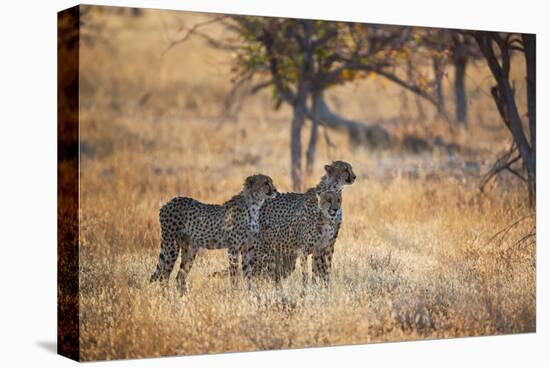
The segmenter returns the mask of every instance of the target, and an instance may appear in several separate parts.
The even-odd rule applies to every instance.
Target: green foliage
[[[385,75],[396,72],[396,67],[410,64],[413,57],[420,55],[424,59],[431,57],[446,58],[448,47],[440,47],[437,42],[447,45],[446,38],[431,30],[405,27],[370,25],[366,24],[311,20],[257,17],[236,16],[231,18],[232,24],[231,28],[242,41],[235,59],[234,78],[251,74],[269,78],[275,100],[284,99],[291,103],[299,88],[304,82],[309,91],[322,91],[335,86],[367,78],[378,73]],[[424,74],[417,73],[413,75],[409,71],[408,78],[416,89],[428,93],[433,87]],[[420,64],[417,59],[414,64]]]
[[[235,63],[233,81],[252,76],[261,78],[263,87],[268,86],[273,88],[274,100],[277,106],[282,102],[296,105],[298,99],[303,101],[303,94],[321,94],[329,88],[379,75],[428,101],[440,111],[441,83],[447,66],[457,54],[465,54],[475,58],[476,52],[469,44],[468,39],[459,31],[427,28],[313,20],[241,16],[229,17],[229,29],[235,33],[240,42]]]

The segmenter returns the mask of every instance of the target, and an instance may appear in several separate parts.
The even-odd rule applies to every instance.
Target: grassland
[[[416,121],[414,108],[402,112],[403,97],[413,106],[414,98],[380,79],[369,80],[330,91],[328,100],[340,114],[363,121],[393,120],[387,126],[397,138],[407,133],[443,138],[463,148],[453,156],[438,151],[413,156],[398,149],[376,152],[349,147],[347,135],[328,130],[334,148],[321,139],[313,175],[306,178],[308,186],[317,183],[324,163],[338,158],[351,162],[359,179],[344,194],[344,223],[336,246],[331,286],[326,290],[310,287],[302,296],[299,275],[289,278],[280,293],[267,283],[258,288],[262,300],[240,288],[231,290],[228,278],[209,276],[228,267],[225,251],[210,251],[199,254],[190,275],[190,294],[180,299],[173,280],[167,290],[147,283],[156,263],[159,249],[158,208],[175,195],[186,195],[206,202],[221,203],[238,191],[245,176],[259,171],[271,175],[280,191],[289,191],[289,108],[274,111],[269,92],[249,98],[237,119],[219,123],[220,109],[229,87],[231,54],[209,48],[201,40],[191,39],[160,57],[178,26],[190,26],[202,17],[148,10],[139,18],[110,11],[94,11],[84,26],[81,54],[80,300],[81,356],[85,360],[240,351],[528,332],[535,331],[535,243],[522,238],[534,228],[534,212],[527,207],[525,190],[508,177],[500,177],[481,195],[478,190],[479,177],[511,142],[487,94],[488,72],[482,65],[469,67],[470,128],[451,134],[446,124],[431,116],[424,121]],[[496,233],[519,220],[517,224],[495,237]],[[222,31],[215,27],[211,31],[214,37]]]

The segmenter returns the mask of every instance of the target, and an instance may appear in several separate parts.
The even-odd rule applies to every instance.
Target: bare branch
[[[504,170],[508,170],[519,177],[523,179],[521,175],[510,167],[521,158],[521,155],[519,154],[512,158],[517,149],[513,142],[512,145],[508,151],[498,158],[489,171],[485,174],[481,180],[480,185],[480,191],[483,192],[484,188],[489,181],[499,173]]]
[[[520,179],[525,182],[527,182],[527,179],[518,172],[509,166],[506,167],[506,168],[509,172],[513,174]],[[519,156],[515,158],[519,159],[521,157]]]
[[[250,94],[255,94],[264,89],[272,85],[273,85],[273,81],[271,79],[263,82],[261,82],[250,88]]]
[[[520,218],[504,228],[493,235],[487,242],[488,244],[490,243],[499,236],[501,236],[500,238],[499,245],[503,240],[506,234],[513,228],[526,219],[530,218],[534,216],[534,214],[529,214]]]
[[[226,119],[232,117],[240,111],[244,97],[248,94],[248,88],[247,88],[251,81],[253,76],[253,72],[247,72],[246,74],[236,81],[233,85],[231,89],[225,98],[223,104],[223,111],[220,123]]]
[[[516,246],[520,245],[527,240],[533,237],[536,237],[536,232],[534,227],[533,230],[531,232],[524,236],[519,240],[515,242],[512,246]]]
[[[394,74],[390,73],[380,70],[371,70],[374,72],[381,76],[382,76],[391,81],[420,96],[428,101],[434,105],[438,104],[434,97],[429,94],[424,90],[418,86],[412,83],[406,81],[398,77]]]
[[[195,34],[197,34],[199,29],[204,26],[219,22],[224,19],[227,15],[220,15],[202,22],[197,23],[190,28],[188,28],[186,34],[182,37],[176,40],[171,40],[167,48],[163,51],[161,55],[161,59],[173,48],[178,45],[186,42],[189,38]]]

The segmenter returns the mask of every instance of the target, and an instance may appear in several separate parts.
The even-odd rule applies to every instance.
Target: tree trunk
[[[422,105],[421,97],[417,94],[414,95],[415,101],[415,103],[417,111],[417,120],[421,121],[422,125],[423,124],[425,119],[426,119],[426,114]],[[414,68],[412,62],[412,58],[407,58],[407,80],[412,83],[414,78],[413,77],[413,70]]]
[[[530,205],[533,205],[535,200],[536,190],[535,184],[536,178],[534,155],[524,133],[521,118],[516,103],[513,90],[508,79],[503,79],[501,74],[497,79],[497,83],[502,97],[506,107],[506,112],[509,119],[510,127],[515,142],[519,150],[528,173],[528,181],[529,199]]]
[[[528,174],[528,180],[530,200],[530,203],[534,208],[536,199],[536,36],[533,34],[523,34],[522,36],[524,51],[525,49],[527,85],[527,93],[528,115],[530,135],[531,151],[531,159],[527,166]]]
[[[426,113],[423,107],[421,97],[420,98],[417,94],[415,97],[415,101],[418,114],[417,117],[418,120],[422,121],[422,123],[424,123],[426,118]]]
[[[454,84],[456,107],[456,121],[463,126],[467,126],[467,103],[465,85],[465,72],[467,63],[467,59],[465,55],[459,50],[455,50],[453,59],[454,63],[455,71],[455,77]]]
[[[446,111],[444,103],[443,86],[442,87],[443,75],[443,64],[442,60],[438,57],[433,58],[434,82],[434,89],[436,101],[436,105],[437,111],[438,116],[446,116]]]
[[[293,116],[291,126],[291,175],[293,192],[301,192],[303,186],[302,161],[301,130],[304,124],[306,113],[306,108],[307,88],[304,82],[301,81],[293,108]]]
[[[482,32],[480,31],[475,33],[476,40],[487,62],[496,82],[499,93],[500,102],[495,98],[499,110],[512,135],[528,174],[528,182],[529,202],[531,206],[534,206],[536,198],[536,153],[535,149],[536,143],[536,133],[530,117],[529,121],[531,137],[531,146],[530,146],[525,134],[520,116],[518,111],[513,89],[509,80],[510,51],[507,44],[503,43],[499,46],[502,60],[500,64],[493,48],[493,39],[499,40],[500,35],[489,32]],[[529,77],[531,77],[531,87],[534,87],[535,48],[534,39],[528,39],[524,46],[528,77],[528,96],[532,95],[531,107],[528,100],[528,109],[536,107],[534,98],[534,88],[529,93]],[[533,121],[537,118],[533,112]]]
[[[313,63],[312,35],[313,29],[312,22],[308,20],[300,20],[304,34],[302,39],[298,42],[300,45],[300,49],[303,55],[303,59],[301,67],[296,96],[294,103],[293,118],[291,128],[291,172],[293,191],[300,193],[303,189],[302,154],[301,143],[301,131],[306,117],[307,103],[307,98],[309,93]]]
[[[311,123],[312,121],[311,133],[308,147],[306,155],[306,174],[311,175],[313,171],[313,168],[315,160],[316,150],[318,138],[318,129],[320,121],[320,102],[322,98],[322,92],[314,92],[312,95],[312,116]]]

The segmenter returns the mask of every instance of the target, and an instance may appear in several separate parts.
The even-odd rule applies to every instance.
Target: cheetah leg
[[[261,275],[264,280],[274,280],[276,272],[276,268],[275,257],[273,252],[271,248],[267,247],[265,243],[262,243],[262,248],[256,248],[256,263],[254,268],[253,273]]]
[[[257,238],[251,238],[245,247],[241,254],[242,260],[242,269],[244,278],[246,281],[248,288],[250,288],[250,283],[256,262],[256,254]]]
[[[187,287],[186,280],[189,273],[192,267],[197,251],[192,245],[191,240],[187,239],[182,242],[182,258],[179,271],[177,275],[178,288],[182,297],[187,291]]]
[[[334,247],[330,246],[326,249],[325,249],[319,253],[314,254],[313,265],[314,280],[320,280],[323,286],[327,286],[330,280],[330,275],[332,258]]]
[[[282,277],[281,275],[283,271],[283,262],[281,258],[281,254],[275,253],[273,259],[273,264],[272,268],[274,269],[272,273],[273,280],[275,281],[277,288],[279,288],[281,283]]]
[[[332,260],[334,252],[335,237],[327,250],[326,250],[324,258],[325,268],[325,281],[327,284],[330,280],[331,271],[332,267]]]
[[[300,261],[300,265],[302,269],[302,281],[304,286],[306,286],[308,281],[308,270],[307,272],[308,255],[306,251],[301,250],[299,254]]]
[[[329,283],[330,279],[330,275],[332,264],[332,255],[333,257],[335,243],[339,233],[340,223],[336,226],[336,231],[330,242],[329,246],[321,251],[320,254],[319,261],[315,261],[314,270],[318,278],[322,281],[325,286]]]
[[[238,268],[239,252],[238,247],[234,246],[230,247],[228,252],[229,256],[229,267],[231,286],[236,288],[238,280],[237,277]]]
[[[321,282],[322,284],[322,276],[324,272],[323,270],[324,268],[324,260],[322,254],[314,254],[312,262],[312,271],[313,275],[312,279],[315,284],[317,285]]]
[[[161,235],[162,238],[161,243],[161,248],[159,256],[159,261],[156,267],[156,269],[151,276],[150,282],[160,281],[164,283],[167,282],[174,267],[179,251],[179,247],[173,237],[165,231]]]

